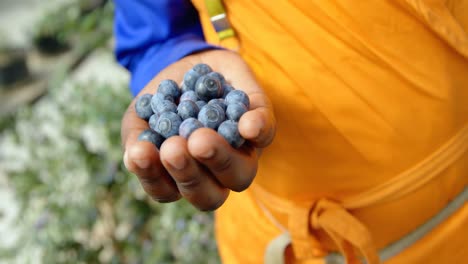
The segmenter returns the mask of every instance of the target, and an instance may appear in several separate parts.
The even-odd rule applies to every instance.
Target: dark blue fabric
[[[205,42],[197,11],[189,0],[115,0],[115,12],[114,33],[116,41],[115,54],[119,63],[131,72],[130,90],[134,96],[159,72],[170,64],[186,56],[199,51],[216,48]]]

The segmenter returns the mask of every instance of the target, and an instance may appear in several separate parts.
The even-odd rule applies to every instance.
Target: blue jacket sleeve
[[[189,0],[115,0],[115,12],[114,33],[116,41],[115,52],[116,58],[119,63],[131,72],[130,90],[134,96],[159,72],[170,64],[192,53],[216,47],[205,42],[199,20],[198,13]]]

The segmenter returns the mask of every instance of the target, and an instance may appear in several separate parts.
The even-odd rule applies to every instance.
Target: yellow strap
[[[426,158],[421,161],[413,167],[392,178],[388,181],[381,184],[371,189],[354,196],[347,198],[340,202],[345,209],[354,209],[366,207],[398,198],[411,192],[425,184],[434,178],[454,162],[460,158],[468,149],[468,124],[448,141]],[[288,200],[279,197],[270,193],[257,185],[253,185],[252,189],[256,197],[265,202],[272,208],[281,213],[287,214],[291,208],[295,207],[295,204]]]
[[[468,124],[463,129],[428,157],[408,170],[380,185],[370,190],[340,202],[334,202],[327,199],[320,199],[309,206],[299,206],[286,199],[281,198],[268,192],[257,185],[253,185],[251,189],[258,200],[278,212],[288,215],[288,227],[295,255],[300,259],[315,259],[324,253],[318,241],[310,232],[309,227],[316,230],[321,229],[325,231],[336,244],[345,257],[348,263],[359,263],[361,259],[354,253],[356,248],[368,264],[380,263],[377,252],[368,229],[346,210],[365,207],[400,197],[418,188],[432,179],[458,159],[468,150]]]
[[[357,248],[367,248],[372,250],[373,245],[367,237],[361,237],[361,233],[367,233],[367,231],[362,231],[363,226],[359,223],[355,224],[352,230],[343,229],[343,222],[352,222],[356,220],[342,220],[347,217],[345,212],[345,216],[333,215],[333,203],[325,205],[331,201],[323,200],[318,202],[310,218],[310,226],[316,228],[320,227],[326,231],[333,240],[339,247],[341,252],[347,252],[352,249],[351,242],[356,241],[354,245]],[[468,200],[468,187],[464,187],[466,188],[459,194],[442,210],[435,216],[399,240],[391,244],[378,253],[381,261],[386,261],[397,255],[415,243],[465,205]],[[340,264],[357,262],[356,255],[349,256],[332,253],[325,255],[318,253],[314,254],[314,246],[307,243],[307,241],[302,240],[295,246],[297,255],[298,251],[310,251],[306,254],[312,255],[311,258],[300,260],[295,258],[295,263],[302,264]],[[270,242],[265,253],[265,264],[284,264],[284,254],[285,250],[291,243],[293,239],[289,231],[281,229],[284,231],[280,236]],[[263,211],[268,215],[270,211],[259,202]],[[295,218],[304,218],[303,212],[292,216]],[[343,234],[343,237],[352,238],[348,244],[339,234]],[[304,229],[309,229],[303,227],[298,233],[304,235]],[[329,216],[323,216],[324,210],[330,210],[325,212]],[[359,252],[365,256],[367,252]],[[359,238],[353,238],[357,233]],[[333,221],[338,221],[342,222],[337,224]],[[327,220],[328,217],[332,217],[332,220]],[[371,255],[367,258],[376,258]],[[310,217],[307,213],[305,217]],[[296,235],[296,239],[301,237]],[[339,212],[342,209],[337,208]],[[275,221],[275,218],[269,220]],[[342,230],[337,232],[333,230]]]
[[[430,155],[411,168],[382,184],[360,194],[346,199],[342,203],[345,208],[352,209],[361,208],[399,198],[419,188],[434,178],[453,163],[459,159],[468,149],[468,124],[463,128],[454,136]]]
[[[354,248],[358,249],[360,254],[363,256],[367,264],[375,264],[380,263],[379,257],[370,233],[366,227],[340,205],[337,203],[326,199],[322,199],[317,202],[310,218],[310,226],[314,229],[323,229],[335,242],[344,256],[346,257],[347,263],[361,263],[360,256],[356,255]]]
[[[361,257],[363,257],[367,264],[376,264],[380,263],[379,257],[370,233],[365,226],[339,204],[327,199],[320,199],[313,205],[306,207],[295,206],[288,208],[288,228],[292,243],[292,248],[297,262],[304,262],[308,260],[318,261],[327,255],[327,252],[323,250],[319,241],[311,234],[310,229],[315,230],[324,230],[337,246],[339,250],[346,259],[347,263],[361,263]],[[360,255],[356,254],[355,249],[357,249]]]
[[[212,17],[217,15],[224,14],[226,13],[222,2],[221,0],[205,0],[205,2],[209,16]]]
[[[319,241],[313,236],[311,236],[310,227],[310,216],[315,214],[313,209],[318,208],[313,205],[309,206],[301,207],[293,205],[292,207],[288,208],[288,230],[290,234],[291,238],[293,242],[293,250],[294,254],[297,259],[302,261],[306,259],[312,259],[321,257],[326,256],[327,252],[323,248]]]
[[[239,43],[234,30],[232,28],[229,22],[226,11],[223,5],[222,0],[205,0],[205,4],[208,15],[215,30],[217,34],[219,42],[219,45],[232,50],[239,50]]]

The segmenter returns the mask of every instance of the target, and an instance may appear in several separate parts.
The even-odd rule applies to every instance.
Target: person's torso
[[[356,1],[350,0],[310,1],[224,0],[227,14],[240,42],[240,53],[249,64],[273,103],[278,126],[275,141],[263,153],[255,183],[274,194],[298,202],[324,197],[342,200],[384,183],[428,157],[468,124],[468,34],[468,5],[468,1],[419,1],[419,9],[415,9],[414,1]],[[367,208],[353,212],[376,233],[377,244],[383,245],[399,237],[433,215],[467,183],[468,157],[466,152],[442,171],[443,175],[428,183],[421,189],[405,198],[405,208],[390,202],[383,206]],[[378,228],[383,223],[391,223],[400,222],[386,229]],[[194,1],[198,9],[203,11],[203,1]],[[214,35],[208,32],[207,39],[217,43]],[[400,220],[401,214],[408,214],[408,219]],[[381,213],[393,211],[394,217]],[[209,21],[201,16],[206,28]]]

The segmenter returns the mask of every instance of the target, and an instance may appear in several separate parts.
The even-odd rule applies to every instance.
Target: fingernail
[[[182,197],[181,196],[179,192],[175,193],[174,194],[167,197],[150,197],[155,201],[161,203],[170,203],[178,200]]]
[[[133,160],[134,163],[141,169],[145,169],[149,168],[150,164],[150,161],[145,159],[141,160]]]
[[[181,156],[179,157],[177,157],[169,161],[167,161],[172,167],[178,170],[181,170],[185,168],[187,163],[185,157]]]
[[[199,156],[200,157],[205,159],[209,159],[213,158],[215,154],[215,150],[212,148],[211,148],[206,151],[201,153]]]

